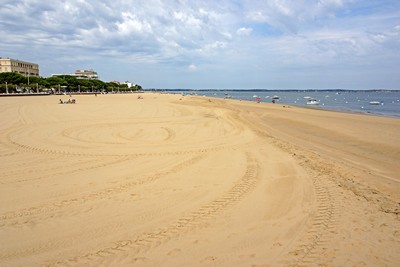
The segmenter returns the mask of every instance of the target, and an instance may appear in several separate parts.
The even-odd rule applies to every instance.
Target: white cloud
[[[187,14],[181,11],[177,12],[175,11],[173,14],[173,18],[184,24],[189,27],[200,28],[202,23],[202,21],[198,18],[195,17],[191,14]]]
[[[145,21],[142,21],[138,19],[136,15],[130,12],[122,12],[121,16],[122,16],[123,20],[122,22],[118,22],[116,23],[117,27],[119,33],[123,35],[129,35],[135,33],[150,33],[152,32],[152,28],[150,24]]]
[[[237,35],[242,36],[247,36],[251,34],[253,30],[252,28],[240,27],[242,28],[240,28],[236,31]]]
[[[243,73],[249,72],[252,66],[258,65],[262,69],[284,69],[294,65],[303,68],[344,64],[348,66],[368,64],[394,66],[399,59],[398,52],[400,48],[400,27],[398,22],[400,2],[393,0],[372,1],[346,0],[304,0],[294,1],[286,0],[200,1],[178,0],[165,1],[159,0],[106,0],[102,1],[88,0],[43,1],[39,0],[3,0],[0,12],[0,35],[8,37],[2,40],[2,56],[14,57],[33,61],[41,59],[54,65],[40,67],[44,76],[55,72],[50,69],[73,64],[77,66],[87,62],[99,62],[108,59],[111,65],[108,75],[119,75],[119,65],[112,62],[126,62],[127,66],[135,64],[154,66],[157,70],[165,68],[172,71],[198,71],[198,65],[202,66],[202,74],[207,69],[218,69],[221,73],[237,67]]]
[[[192,72],[193,72],[198,70],[198,68],[195,64],[191,64],[188,66],[188,70]]]
[[[210,48],[215,49],[222,49],[227,47],[227,46],[226,42],[220,41],[216,41],[207,46]]]

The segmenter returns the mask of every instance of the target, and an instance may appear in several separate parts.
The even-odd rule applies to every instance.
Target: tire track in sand
[[[335,188],[338,186],[330,180],[326,175],[312,164],[312,161],[317,161],[312,153],[304,152],[299,148],[294,145],[271,135],[263,128],[253,123],[251,119],[246,119],[239,113],[235,114],[235,118],[251,129],[260,137],[268,140],[268,142],[285,152],[290,156],[294,157],[297,162],[305,169],[312,179],[312,184],[316,198],[316,207],[313,214],[310,215],[310,218],[306,224],[300,231],[299,238],[294,241],[286,253],[281,256],[282,260],[278,259],[279,263],[284,266],[307,266],[318,263],[318,259],[325,256],[324,262],[333,262],[326,259],[327,255],[323,253],[328,250],[324,245],[329,241],[330,237],[334,234],[337,227],[340,211],[339,206],[336,202],[339,196]],[[318,163],[323,164],[323,162]]]
[[[312,180],[316,198],[316,208],[305,226],[305,230],[295,242],[288,253],[284,255],[284,259],[281,263],[285,266],[308,266],[319,263],[322,257],[324,262],[332,262],[332,259],[328,259],[329,255],[325,255],[326,250],[325,246],[330,240],[335,233],[338,222],[339,212],[337,202],[337,193],[335,190],[335,185],[322,176],[315,175]]]
[[[0,227],[9,226],[19,226],[30,223],[35,223],[42,220],[48,220],[49,217],[54,218],[60,216],[57,212],[64,208],[68,207],[72,205],[77,205],[98,199],[106,198],[118,194],[126,192],[137,186],[153,182],[164,176],[181,171],[181,170],[194,164],[206,156],[205,154],[201,154],[172,166],[172,167],[155,173],[146,175],[134,181],[122,184],[117,186],[105,188],[82,196],[61,200],[55,203],[41,205],[27,208],[16,211],[5,213],[0,216]],[[41,217],[38,215],[45,214]]]
[[[35,169],[20,169],[16,167],[7,173],[1,174],[3,181],[0,182],[0,184],[13,184],[44,179],[49,178],[53,178],[57,176],[66,174],[70,175],[75,173],[109,166],[123,162],[129,159],[125,158],[119,157],[118,159],[114,159],[102,160],[100,163],[98,158],[92,158],[89,160],[85,160],[81,159],[77,164],[71,164],[68,170],[63,169],[63,166],[58,165],[54,165],[49,164],[47,168]],[[22,176],[27,178],[15,179],[15,176]],[[45,175],[41,175],[42,173],[46,173],[51,171],[51,174]],[[51,162],[51,159],[48,161]],[[36,177],[33,175],[37,175]],[[5,178],[9,178],[8,180]]]
[[[26,152],[36,154],[54,155],[58,155],[74,157],[84,156],[85,157],[105,157],[103,156],[112,157],[131,157],[154,156],[162,156],[181,155],[183,154],[190,155],[188,154],[206,153],[214,151],[218,151],[226,149],[226,147],[234,147],[234,146],[223,143],[217,146],[210,146],[205,148],[195,149],[190,149],[173,151],[165,152],[148,152],[126,153],[122,153],[118,154],[112,153],[99,153],[79,152],[75,152],[64,150],[58,150],[36,147],[27,144],[23,144],[16,141],[11,137],[12,133],[8,133],[6,137],[8,146],[9,145],[14,147],[16,151],[21,152]],[[173,138],[174,134],[172,131],[167,130],[168,134],[167,140],[169,138]]]
[[[129,256],[134,256],[144,251],[160,245],[175,237],[179,236],[190,230],[200,227],[205,227],[206,222],[229,207],[240,201],[248,193],[254,189],[259,179],[258,174],[258,161],[252,156],[247,154],[247,167],[243,176],[233,185],[231,189],[219,198],[193,212],[186,216],[180,218],[166,227],[156,229],[152,231],[140,234],[129,239],[119,240],[108,246],[101,249],[54,263],[56,265],[63,265],[88,264],[106,257],[129,252]]]
[[[318,161],[313,153],[303,152],[294,145],[281,140],[264,133],[258,133],[268,139],[272,144],[286,152],[294,158],[307,172],[310,176],[315,195],[316,204],[314,209],[304,227],[301,228],[299,235],[290,246],[286,252],[277,261],[284,266],[308,266],[318,264],[323,257],[323,262],[333,262],[325,252],[329,250],[326,245],[335,233],[338,223],[340,212],[338,203],[339,199],[339,195],[337,192],[337,185],[328,177],[331,173],[327,174],[317,168],[314,162]],[[323,162],[318,163],[323,165]]]

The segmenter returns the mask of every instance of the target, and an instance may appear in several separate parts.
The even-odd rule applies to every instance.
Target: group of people
[[[59,99],[59,104],[76,104],[76,100],[74,99],[68,99],[68,101],[62,101],[62,99]]]

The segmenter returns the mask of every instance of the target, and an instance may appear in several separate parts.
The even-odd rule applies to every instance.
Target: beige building
[[[52,77],[58,77],[69,76],[73,76],[77,78],[78,79],[92,80],[96,80],[98,79],[98,75],[95,71],[91,69],[92,70],[76,70],[74,74],[52,74]]]
[[[20,74],[27,77],[30,76],[34,76],[38,77],[39,75],[39,65],[37,64],[23,61],[7,58],[1,58],[0,56],[0,73],[9,72],[19,73]]]
[[[75,76],[79,79],[98,79],[98,73],[92,70],[76,70],[75,72]]]

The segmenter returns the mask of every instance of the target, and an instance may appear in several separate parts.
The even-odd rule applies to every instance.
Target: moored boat
[[[314,99],[310,99],[305,103],[308,105],[319,105],[320,103],[318,100]]]

